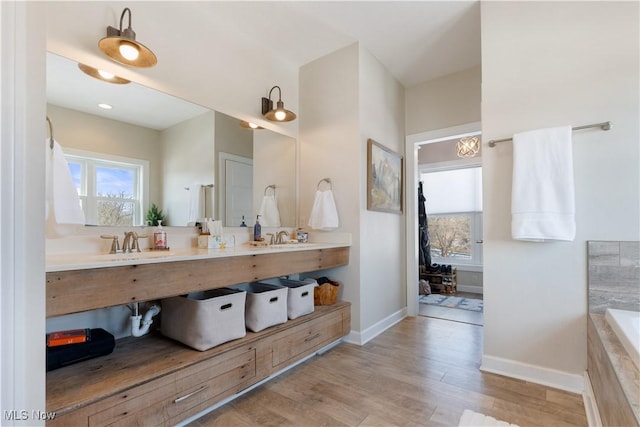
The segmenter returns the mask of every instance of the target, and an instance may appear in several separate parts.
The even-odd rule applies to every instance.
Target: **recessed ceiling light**
[[[109,110],[113,108],[111,105],[105,103],[101,103],[97,105],[99,106],[98,107],[102,108],[103,109]]]

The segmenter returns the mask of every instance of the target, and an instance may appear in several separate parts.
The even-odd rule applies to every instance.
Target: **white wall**
[[[406,305],[404,269],[404,215],[366,211],[366,175],[367,139],[372,138],[398,152],[402,152],[404,138],[403,89],[370,53],[355,44],[300,67],[300,82],[300,195],[301,218],[308,219],[318,182],[321,178],[330,178],[340,219],[340,231],[352,233],[353,237],[349,265],[329,272],[330,276],[344,283],[341,298],[352,303],[352,340],[363,342],[402,316]]]
[[[484,186],[485,326],[483,368],[575,390],[581,387],[581,374],[586,368],[586,319],[587,313],[586,240],[638,240],[640,232],[639,212],[640,200],[638,76],[639,46],[638,2],[484,2],[482,6],[482,123],[484,140],[508,137],[518,131],[568,124],[575,126],[612,120],[613,131],[591,130],[573,133],[577,234],[574,242],[542,243],[515,242],[510,237],[510,201],[513,146],[509,141],[492,148],[484,147]]]
[[[295,172],[296,168],[296,139],[263,129],[253,131],[254,183],[254,205],[257,215],[264,195],[264,190],[267,185],[276,185],[275,195],[280,215],[281,226],[296,227],[296,215],[297,177]]]
[[[362,333],[387,318],[399,315],[406,306],[405,251],[405,241],[404,234],[405,224],[404,205],[402,215],[367,210],[367,139],[371,138],[403,157],[404,139],[404,89],[396,79],[367,51],[361,47],[359,51],[360,149],[360,158],[364,160],[360,172],[360,200],[361,300]]]
[[[430,130],[441,129],[463,124],[476,122],[480,120],[480,106],[481,68],[480,66],[441,77],[407,89],[405,94],[406,126],[406,135],[413,135]]]
[[[339,231],[352,233],[353,239],[349,266],[332,270],[330,277],[343,282],[341,298],[352,303],[351,316],[353,330],[360,331],[362,326],[360,296],[360,212],[361,172],[367,162],[361,156],[362,150],[359,125],[358,70],[358,45],[354,44],[300,67],[299,77],[300,85],[299,143],[300,153],[300,216],[304,228],[309,229],[307,225],[318,182],[323,178],[330,177],[340,222]]]
[[[2,55],[0,74],[0,99],[2,114],[0,118],[1,153],[0,158],[0,404],[1,425],[44,425],[44,421],[32,418],[34,411],[45,411],[45,350],[42,344],[45,332],[44,211],[46,134],[44,15],[40,13],[38,4],[26,2],[0,2],[0,40]],[[11,421],[6,411],[18,411]]]

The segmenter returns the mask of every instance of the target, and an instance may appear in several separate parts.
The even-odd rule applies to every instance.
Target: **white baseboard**
[[[586,415],[588,424],[589,427],[602,427],[602,423],[592,387],[589,376],[587,371],[585,371],[583,377],[584,375],[584,379],[585,389],[583,395],[583,401],[585,408]]]
[[[585,384],[583,376],[543,367],[524,363],[492,356],[483,355],[480,370],[484,372],[488,372],[519,379],[574,393],[581,394],[585,391]]]
[[[406,317],[407,317],[407,308],[405,307],[373,325],[365,330],[360,332],[352,330],[343,340],[346,342],[358,345],[363,345],[400,321]]]

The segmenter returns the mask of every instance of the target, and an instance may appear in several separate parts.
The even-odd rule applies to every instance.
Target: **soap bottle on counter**
[[[167,234],[162,227],[162,220],[158,220],[158,226],[153,234],[153,249],[159,249],[163,250],[168,249],[167,240]]]
[[[257,215],[256,220],[254,227],[253,240],[256,241],[260,241],[261,239],[261,226],[259,222],[259,219],[260,215]]]
[[[307,232],[301,228],[299,228],[296,230],[296,234],[297,240],[299,243],[307,243],[308,239],[308,232]]]

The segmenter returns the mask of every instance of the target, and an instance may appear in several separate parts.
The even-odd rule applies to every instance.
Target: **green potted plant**
[[[153,202],[146,214],[145,220],[148,225],[155,226],[159,225],[158,221],[164,222],[165,217],[161,209],[159,209]]]

